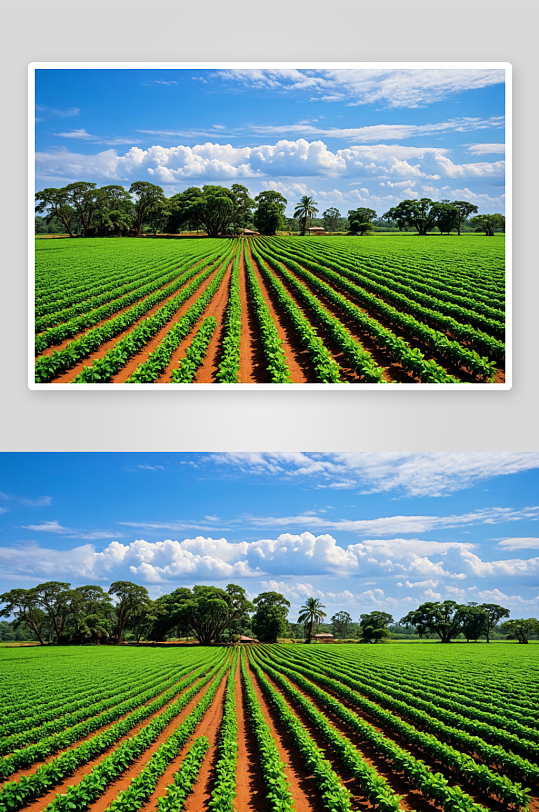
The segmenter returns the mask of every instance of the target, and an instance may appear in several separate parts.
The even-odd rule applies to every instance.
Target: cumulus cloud
[[[448,157],[446,149],[435,147],[418,147],[382,144],[372,145],[355,145],[332,152],[322,140],[307,141],[304,137],[296,140],[280,140],[275,143],[243,147],[209,142],[192,146],[152,146],[145,150],[135,146],[122,155],[111,149],[92,155],[77,154],[65,149],[36,153],[36,169],[41,173],[125,181],[145,176],[157,183],[171,183],[196,180],[201,182],[252,179],[323,177],[330,178],[379,178],[391,180],[438,179],[447,178],[502,179],[504,174],[504,161],[456,164]],[[88,135],[83,129],[61,134],[66,137],[94,140],[101,137]]]
[[[411,588],[433,589],[440,582],[454,583],[470,580],[536,578],[539,573],[539,558],[484,561],[473,550],[473,544],[395,538],[387,540],[371,539],[342,548],[330,534],[315,535],[308,531],[298,534],[284,533],[275,538],[230,542],[226,539],[200,536],[179,540],[147,541],[142,538],[128,544],[113,540],[100,552],[91,543],[61,551],[40,547],[34,541],[0,549],[0,564],[9,566],[18,575],[48,576],[103,580],[127,579],[150,584],[239,579],[267,578],[267,583],[276,583],[284,577],[314,578],[319,577],[337,579],[341,577],[374,578],[398,577]],[[58,532],[58,528],[45,523],[32,528],[47,532]],[[66,537],[87,538],[85,534],[71,535],[68,528],[60,528]],[[308,581],[309,590],[314,582]]]
[[[505,79],[505,71],[497,69],[363,69],[350,69],[301,70],[295,69],[238,69],[217,71],[216,76],[247,88],[260,88],[289,93],[309,91],[314,99],[330,102],[343,101],[353,105],[378,104],[394,108],[408,107],[416,108],[444,99],[456,93],[503,83]]]
[[[373,493],[402,492],[411,496],[443,496],[469,487],[491,477],[513,474],[539,468],[539,452],[420,452],[412,453],[398,452],[280,453],[218,453],[211,456],[214,461],[255,475],[275,475],[287,478],[310,477],[317,481],[317,485],[329,487],[333,483],[343,481],[356,483],[356,487],[364,492]]]

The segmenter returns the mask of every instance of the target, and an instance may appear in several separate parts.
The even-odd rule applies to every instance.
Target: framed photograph
[[[29,387],[34,390],[81,389],[288,389],[474,389],[501,391],[511,388],[511,67],[510,63],[243,63],[32,63],[29,70]]]

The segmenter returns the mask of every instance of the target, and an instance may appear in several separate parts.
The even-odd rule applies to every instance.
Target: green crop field
[[[379,234],[365,238],[269,237],[242,239],[73,239],[36,241],[35,378],[36,383],[468,383],[505,382],[505,238],[501,233],[489,238],[475,234],[447,237]]]
[[[242,650],[230,647],[41,647],[1,649],[0,812],[23,810],[61,812],[92,810],[218,812],[348,812],[374,809],[378,812],[520,810],[537,808],[539,797],[539,681],[538,646],[501,643],[477,644],[393,643],[389,645],[250,645]]]

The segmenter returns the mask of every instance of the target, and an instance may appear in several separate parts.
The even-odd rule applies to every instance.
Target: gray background
[[[2,145],[4,186],[0,195],[3,227],[0,311],[1,391],[0,451],[323,450],[538,450],[539,337],[537,328],[539,279],[537,205],[538,121],[537,2],[482,0],[372,0],[368,2],[312,2],[305,0],[218,0],[214,2],[107,0],[5,0],[2,4]],[[244,392],[79,391],[30,391],[27,387],[27,64],[33,61],[99,61],[288,61],[507,61],[513,63],[514,209],[513,295],[514,299],[513,387],[511,391],[352,391]]]

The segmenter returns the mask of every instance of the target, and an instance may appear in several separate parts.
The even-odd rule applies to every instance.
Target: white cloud
[[[388,107],[418,107],[447,98],[452,94],[502,83],[504,79],[504,70],[491,69],[343,69],[311,70],[283,69],[239,69],[218,71],[216,75],[249,88],[263,88],[284,92],[309,91],[315,99],[329,102],[347,101],[351,104],[369,104],[380,103]]]
[[[140,143],[140,139],[126,136],[103,136],[90,134],[85,129],[81,128],[66,132],[54,133],[53,136],[69,139],[83,140],[86,141],[110,145],[123,145]]]
[[[317,177],[336,178],[379,178],[396,181],[406,178],[408,183],[417,179],[431,180],[462,177],[496,179],[503,179],[504,161],[455,164],[447,155],[447,150],[436,147],[418,147],[382,144],[372,145],[355,145],[332,152],[322,140],[308,141],[303,137],[295,141],[287,140],[251,147],[235,147],[230,144],[205,143],[192,146],[152,146],[145,150],[135,146],[122,155],[111,149],[92,155],[73,153],[66,149],[36,153],[37,172],[69,176],[97,177],[123,181],[136,178],[147,177],[157,183],[172,183],[189,180],[222,180],[288,178],[288,183],[293,183],[295,178]],[[83,129],[62,134],[66,137],[94,140],[105,137],[88,135]]]
[[[2,492],[0,492],[0,500],[30,507],[40,507],[49,506],[52,502],[52,497],[46,496],[31,498],[16,495]]]
[[[539,452],[420,452],[412,453],[390,452],[289,453],[220,453],[212,455],[212,459],[219,463],[236,467],[243,471],[260,475],[265,474],[287,477],[315,477],[322,484],[343,480],[348,481],[354,478],[358,488],[369,493],[400,491],[412,496],[441,496],[466,488],[491,477],[513,474],[539,468]]]
[[[469,146],[468,151],[474,154],[505,154],[505,144],[495,143],[497,144],[476,144]]]
[[[522,538],[514,537],[501,540],[497,546],[503,549],[511,550],[532,549],[539,549],[539,538],[535,537]]]
[[[80,108],[72,107],[67,109],[63,109],[53,108],[42,105],[36,104],[36,110],[41,114],[45,116],[65,117],[69,117],[78,116],[81,112]]]
[[[86,532],[77,530],[70,528],[61,526],[57,520],[43,522],[39,524],[23,526],[22,528],[36,532],[42,532],[53,533],[57,535],[63,535],[69,538],[91,540],[119,538],[122,534],[99,530]]]
[[[330,534],[316,536],[309,531],[300,534],[282,533],[277,538],[232,542],[226,539],[198,536],[182,540],[147,541],[142,538],[128,544],[114,540],[99,552],[90,543],[68,550],[56,550],[41,547],[33,542],[0,548],[0,564],[7,565],[18,575],[49,576],[104,580],[125,579],[154,584],[170,582],[219,581],[224,579],[259,578],[267,577],[267,583],[290,577],[312,578],[321,577],[334,579],[355,577],[376,579],[398,577],[407,589],[440,589],[445,582],[450,586],[457,582],[495,579],[498,583],[516,578],[536,578],[539,573],[539,558],[484,561],[472,550],[473,544],[392,538],[388,540],[372,539],[342,548]],[[30,528],[77,538],[99,538],[100,534],[74,534],[54,521]]]

